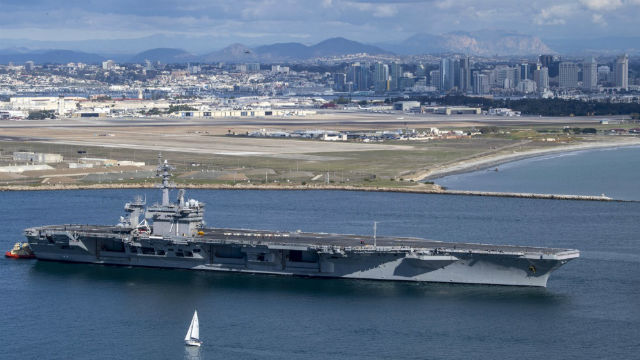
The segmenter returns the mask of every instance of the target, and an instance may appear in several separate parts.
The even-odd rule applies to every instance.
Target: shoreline
[[[457,195],[478,196],[528,198],[596,201],[633,202],[633,200],[614,199],[604,196],[555,194],[520,193],[455,190],[444,189],[440,185],[432,183],[428,184],[424,181],[439,179],[446,176],[476,171],[489,168],[503,164],[548,155],[602,149],[610,149],[640,146],[640,140],[631,140],[572,144],[543,149],[536,149],[520,152],[491,154],[438,166],[434,169],[421,172],[417,176],[408,179],[415,181],[415,185],[403,186],[347,185],[310,184],[306,185],[280,184],[249,184],[245,183],[227,184],[180,184],[179,188],[190,189],[223,190],[266,190],[295,191],[322,190],[376,192],[395,192],[421,194]],[[147,189],[156,188],[155,183],[95,183],[91,184],[50,184],[28,185],[0,185],[0,192],[11,191],[43,191],[66,190],[134,189]]]
[[[539,199],[592,201],[621,202],[634,202],[631,200],[624,200],[614,199],[604,196],[576,195],[497,192],[454,190],[446,190],[437,185],[417,185],[409,187],[370,187],[327,185],[268,185],[238,184],[234,185],[224,184],[182,184],[176,188],[186,189],[219,190],[267,190],[290,191],[308,191],[312,190],[377,192],[446,195],[470,196],[501,197]],[[56,185],[28,186],[14,185],[0,186],[0,192],[11,191],[45,191],[78,190],[126,189],[156,189],[155,184],[118,184]]]
[[[474,159],[464,160],[445,165],[439,166],[432,170],[428,170],[420,173],[411,179],[415,181],[429,181],[449,176],[481,170],[504,164],[547,155],[602,149],[612,149],[626,147],[640,146],[640,141],[614,141],[612,142],[582,143],[574,145],[566,145],[553,148],[543,149],[538,149],[509,154],[497,154],[484,156]]]

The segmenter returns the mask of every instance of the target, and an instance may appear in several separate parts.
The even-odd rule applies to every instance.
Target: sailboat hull
[[[202,342],[198,340],[186,340],[185,343],[188,346],[195,346],[200,347],[202,344]]]

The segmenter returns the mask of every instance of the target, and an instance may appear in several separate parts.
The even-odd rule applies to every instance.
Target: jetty
[[[436,185],[430,185],[400,186],[396,187],[339,185],[321,184],[299,185],[288,184],[284,185],[276,184],[255,184],[239,183],[237,184],[180,184],[180,188],[191,189],[226,190],[304,190],[325,190],[348,191],[379,192],[395,192],[421,194],[455,195],[522,198],[539,199],[568,200],[629,202],[633,200],[620,200],[611,198],[603,194],[598,196],[590,195],[552,194],[476,191],[456,190],[449,190]],[[66,190],[126,189],[154,188],[154,184],[148,183],[115,183],[107,184],[41,184],[33,186],[25,185],[6,185],[0,186],[0,191],[41,191]]]

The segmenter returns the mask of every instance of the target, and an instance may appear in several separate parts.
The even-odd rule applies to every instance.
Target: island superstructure
[[[184,190],[179,190],[176,202],[170,201],[170,189],[175,186],[170,182],[172,166],[160,159],[157,174],[161,179],[162,202],[146,207],[146,201],[139,197],[125,205],[126,215],[115,225],[53,225],[29,228],[24,231],[36,259],[68,262],[187,269],[302,276],[383,280],[532,286],[546,286],[550,273],[570,260],[579,257],[579,250],[518,246],[445,242],[406,237],[347,235],[339,234],[276,231],[206,227],[204,221],[205,204],[193,199],[186,199]]]

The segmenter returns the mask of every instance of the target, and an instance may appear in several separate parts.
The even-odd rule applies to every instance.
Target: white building
[[[505,116],[510,117],[515,116],[519,116],[522,114],[518,111],[515,111],[511,109],[507,108],[490,108],[488,112],[488,115],[497,116]]]
[[[0,110],[0,120],[13,119],[25,119],[27,118],[29,114],[27,111],[15,110]]]
[[[534,70],[534,80],[536,83],[537,90],[540,92],[544,92],[545,90],[549,88],[549,80],[548,69],[547,67],[543,67],[538,70]]]
[[[107,60],[103,62],[102,63],[102,69],[107,71],[112,70],[115,68],[115,62],[112,60]]]
[[[79,101],[84,100],[83,98],[69,97],[11,97],[9,105],[11,109],[16,110],[39,111],[47,110],[51,111],[55,111],[58,115],[62,115],[70,113],[76,109]]]
[[[519,82],[516,88],[519,92],[527,94],[536,92],[536,87],[537,89],[536,83],[535,81],[528,79],[524,79]]]
[[[347,141],[347,134],[339,133],[333,133],[325,132],[322,137],[322,140],[327,141]]]
[[[479,95],[483,95],[489,93],[490,89],[490,83],[489,76],[485,74],[477,73],[479,72],[474,72],[473,75],[474,80],[473,83],[473,93]]]
[[[13,152],[13,161],[20,162],[24,162],[44,164],[51,163],[59,163],[63,161],[63,156],[59,154],[47,153],[23,152]]]
[[[629,58],[627,54],[618,57],[616,61],[615,68],[615,86],[624,90],[628,90],[629,86],[628,79],[628,75],[629,69],[628,71]]]

